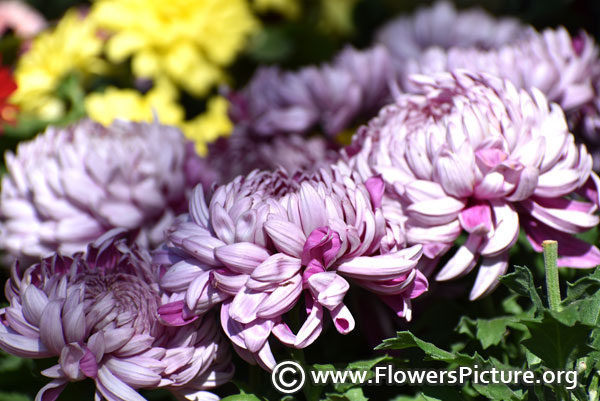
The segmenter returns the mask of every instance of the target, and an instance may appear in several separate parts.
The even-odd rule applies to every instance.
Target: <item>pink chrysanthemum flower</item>
[[[266,369],[271,369],[276,365],[267,339],[272,334],[289,347],[303,348],[314,342],[322,330],[326,312],[330,315],[337,330],[344,335],[354,329],[354,319],[343,301],[351,281],[381,296],[400,315],[410,320],[411,312],[410,300],[425,291],[428,281],[415,267],[421,254],[421,246],[404,249],[403,244],[391,245],[381,210],[383,183],[380,178],[371,178],[364,184],[358,183],[348,175],[347,166],[340,164],[311,175],[288,176],[285,172],[254,172],[217,189],[208,206],[199,186],[190,202],[190,213],[175,224],[167,237],[171,247],[156,253],[155,261],[168,269],[161,279],[161,287],[179,299],[159,309],[163,320],[174,325],[185,325],[221,302],[221,320],[223,328],[241,356],[251,363],[257,362]],[[285,316],[303,297],[307,315],[298,333],[294,334],[287,325]],[[387,254],[378,254],[382,242],[386,243]]]
[[[403,213],[397,213],[395,218],[405,230],[408,244],[424,244],[424,254],[430,260],[436,261],[449,250],[463,230],[469,234],[466,242],[436,276],[438,280],[447,280],[468,273],[482,259],[470,298],[475,299],[491,291],[497,283],[497,277],[506,271],[508,264],[508,251],[517,239],[520,227],[524,228],[535,250],[540,250],[543,239],[559,240],[559,262],[561,266],[592,267],[600,264],[600,250],[571,236],[596,226],[599,221],[595,213],[598,203],[597,176],[591,172],[592,161],[584,146],[578,146],[569,132],[563,112],[557,104],[548,104],[544,95],[534,88],[530,96],[525,90],[518,91],[512,83],[493,77],[462,71],[440,74],[435,77],[414,76],[414,85],[418,86],[420,94],[402,95],[395,104],[383,109],[378,117],[359,131],[352,146],[348,150],[351,164],[363,177],[381,174],[386,184],[388,196],[402,206]]]
[[[570,113],[593,101],[595,94],[593,80],[600,72],[600,61],[598,57],[598,49],[593,39],[582,31],[577,37],[571,37],[563,27],[556,29],[547,29],[540,33],[532,30],[519,39],[494,49],[486,50],[475,47],[464,48],[458,47],[448,49],[432,48],[422,53],[419,57],[405,61],[404,74],[401,78],[402,86],[408,91],[415,89],[410,82],[410,75],[416,73],[430,75],[437,72],[463,69],[492,74],[510,80],[516,87],[529,90],[532,86],[542,91],[549,100],[558,103],[565,111],[568,118]]]
[[[118,121],[107,128],[88,119],[66,128],[51,128],[31,141],[19,143],[16,154],[9,152],[5,156],[8,173],[3,176],[0,197],[0,247],[17,257],[45,257],[57,251],[67,256],[84,250],[87,244],[111,229],[117,227],[140,230],[140,241],[157,245],[164,239],[163,234],[174,216],[184,211],[187,204],[187,194],[193,186],[210,175],[207,170],[199,171],[200,159],[193,153],[193,146],[177,128],[153,124]]]
[[[125,239],[113,237],[114,229],[90,245],[85,256],[77,253],[73,258],[57,255],[43,260],[20,273],[16,263],[6,287],[6,296],[10,305],[0,310],[0,348],[12,354],[27,358],[59,357],[57,364],[41,373],[53,380],[38,392],[37,400],[54,401],[69,382],[91,378],[96,383],[96,399],[104,398],[109,401],[144,401],[135,389],[168,388],[179,396],[194,400],[214,400],[219,398],[203,390],[228,382],[232,375],[228,348],[215,321],[208,316],[188,326],[176,329],[164,326],[159,321],[156,311],[159,305],[170,300],[160,294],[157,279],[151,270],[151,259],[148,252],[135,246],[130,249]]]

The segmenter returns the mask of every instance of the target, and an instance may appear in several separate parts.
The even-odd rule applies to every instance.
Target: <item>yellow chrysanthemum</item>
[[[276,12],[290,19],[294,19],[298,17],[301,11],[301,5],[299,0],[254,0],[253,6],[257,12],[262,13],[271,11]]]
[[[233,124],[227,114],[228,103],[226,99],[220,96],[212,97],[208,102],[207,109],[205,113],[183,124],[182,128],[184,133],[187,138],[195,142],[195,147],[198,154],[205,155],[207,151],[206,144],[215,140],[220,136],[226,135],[230,134],[233,128]]]
[[[55,92],[60,82],[69,72],[76,71],[83,73],[99,73],[103,71],[105,65],[99,57],[102,49],[102,40],[97,36],[95,26],[89,18],[85,18],[75,10],[69,10],[53,30],[44,32],[34,39],[30,49],[20,57],[15,70],[15,78],[18,88],[11,98],[11,102],[17,104],[23,112],[30,113],[45,119],[53,119],[61,117],[65,111],[65,106],[61,100],[55,96]]]
[[[112,61],[121,62],[131,55],[134,74],[143,77],[155,77],[164,74],[195,95],[203,95],[215,84],[223,81],[224,75],[222,68],[230,64],[244,45],[249,34],[257,28],[258,24],[251,13],[247,0],[100,0],[96,0],[92,8],[91,17],[103,28],[107,29],[112,34],[107,43],[107,55]]]
[[[101,93],[93,93],[87,96],[85,102],[85,107],[89,117],[108,126],[115,119],[125,119],[133,121],[153,121],[155,113],[161,123],[173,125],[180,125],[184,118],[184,112],[182,108],[177,102],[177,92],[175,88],[163,79],[145,95],[133,89],[118,89],[111,86]]]

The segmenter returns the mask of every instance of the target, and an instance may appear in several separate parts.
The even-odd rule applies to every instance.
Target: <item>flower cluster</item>
[[[58,250],[67,256],[84,250],[87,244],[112,228],[140,229],[140,241],[156,245],[163,240],[163,232],[174,216],[186,208],[188,191],[199,182],[204,182],[207,189],[212,182],[210,171],[194,153],[192,143],[186,141],[176,128],[156,124],[117,122],[107,128],[88,119],[65,129],[51,128],[31,141],[19,144],[16,154],[6,152],[7,174],[3,176],[0,195],[1,229],[1,247],[17,257],[45,257]]]
[[[387,254],[380,254],[379,249],[387,231],[381,210],[383,182],[376,176],[363,182],[350,176],[345,165],[339,164],[312,174],[287,175],[284,171],[268,172],[254,172],[218,188],[208,205],[200,187],[196,187],[188,215],[175,223],[168,234],[168,246],[156,253],[155,260],[165,270],[159,285],[177,300],[158,309],[162,319],[173,326],[186,325],[221,303],[221,325],[240,355],[250,363],[257,362],[267,370],[276,366],[267,338],[272,334],[287,346],[303,348],[314,342],[322,331],[325,311],[329,312],[337,330],[344,335],[354,328],[354,318],[342,300],[350,287],[349,280],[381,296],[401,316],[411,318],[411,300],[426,290],[426,278],[415,267],[421,254],[421,246],[404,249],[403,244],[396,244]],[[307,314],[304,322],[296,335],[290,330],[285,315],[303,299]]]
[[[69,382],[93,379],[96,386],[96,399],[104,398],[109,401],[146,400],[134,390],[143,389],[165,388],[191,400],[214,400],[214,395],[204,391],[229,380],[233,373],[228,352],[215,322],[208,317],[178,330],[161,325],[155,310],[167,297],[161,294],[148,251],[130,244],[115,230],[90,244],[85,255],[79,253],[71,258],[57,254],[31,266],[20,274],[17,264],[13,268],[11,278],[6,287],[6,296],[10,305],[0,310],[0,349],[25,358],[39,358],[58,357],[58,364],[43,371],[42,375],[54,379],[39,391],[37,399],[55,400]]]
[[[491,291],[497,283],[497,277],[505,272],[508,266],[508,252],[517,239],[520,225],[524,228],[534,248],[540,250],[542,240],[553,238],[561,242],[559,264],[572,267],[592,267],[600,264],[600,250],[571,236],[598,225],[598,217],[594,214],[598,205],[598,178],[592,171],[592,161],[584,146],[575,144],[573,136],[569,132],[563,111],[555,104],[550,104],[541,92],[534,89],[532,95],[519,90],[509,81],[469,72],[442,73],[437,77],[413,76],[413,84],[419,87],[421,94],[407,94],[399,97],[396,103],[383,109],[378,117],[359,131],[349,152],[351,163],[363,177],[380,173],[386,183],[388,195],[402,205],[403,212],[397,224],[405,226],[407,241],[412,244],[423,244],[426,258],[437,260],[449,250],[463,230],[469,234],[467,241],[437,274],[438,280],[447,280],[467,273],[476,265],[480,255],[483,259],[470,298],[477,298]],[[578,193],[583,199],[571,197]]]

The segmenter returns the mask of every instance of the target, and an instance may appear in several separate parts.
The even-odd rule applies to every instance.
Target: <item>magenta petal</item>
[[[412,320],[411,319],[410,299],[408,299],[402,294],[395,295],[383,295],[379,298],[386,303],[396,314],[399,317],[404,318],[408,321]]]
[[[532,219],[524,219],[523,225],[527,234],[527,236],[534,249],[538,252],[542,251],[541,243],[545,240],[554,240],[558,241],[558,251],[559,257],[557,262],[560,267],[583,268],[592,268],[600,265],[600,251],[596,246],[554,229]]]
[[[160,306],[157,311],[161,318],[167,325],[174,326],[183,326],[188,324],[198,319],[198,316],[193,316],[188,318],[184,318],[183,313],[184,305],[184,301],[183,300],[165,304]]]
[[[490,231],[493,227],[491,208],[488,202],[480,202],[468,207],[461,211],[458,217],[462,227],[468,232],[484,235]]]
[[[62,392],[66,386],[68,382],[63,379],[58,379],[52,381],[40,389],[36,396],[35,401],[53,401],[57,400],[59,396]]]
[[[304,245],[302,255],[302,262],[305,266],[313,259],[320,261],[327,267],[334,261],[341,248],[341,242],[339,234],[328,227],[319,227],[312,231],[308,237]]]
[[[330,311],[334,324],[337,330],[341,334],[347,334],[353,330],[355,326],[355,322],[353,316],[349,310],[344,304],[340,304],[334,309]]]
[[[385,190],[385,185],[382,177],[379,175],[370,178],[365,181],[365,186],[368,191],[370,196],[373,209],[377,209],[377,208],[381,207],[383,195]]]
[[[85,348],[85,353],[79,362],[79,367],[86,376],[90,378],[96,378],[98,370],[98,365],[96,361],[96,356],[87,348]]]

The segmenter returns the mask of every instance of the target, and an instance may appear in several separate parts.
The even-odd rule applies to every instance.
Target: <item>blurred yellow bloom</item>
[[[271,11],[276,12],[288,18],[293,19],[298,17],[301,11],[301,7],[300,0],[254,0],[253,6],[257,12],[262,13]]]
[[[85,102],[85,107],[89,117],[103,124],[108,125],[116,118],[134,121],[153,121],[155,113],[161,123],[173,125],[180,125],[184,118],[184,111],[177,101],[177,91],[168,81],[162,80],[153,88],[144,95],[133,89],[121,89],[110,87],[101,93],[93,93],[87,96]]]
[[[23,112],[30,113],[45,119],[55,119],[61,117],[65,111],[65,104],[54,94],[61,80],[69,73],[75,71],[82,73],[101,73],[104,69],[105,65],[99,57],[102,49],[102,40],[96,35],[96,28],[91,20],[85,17],[75,10],[71,10],[66,13],[53,30],[43,32],[34,39],[29,50],[20,57],[14,73],[18,88],[11,98],[11,102],[17,104]]]
[[[131,55],[134,74],[141,77],[155,77],[165,74],[194,95],[203,95],[214,85],[224,80],[223,67],[230,64],[245,44],[248,36],[258,27],[258,23],[253,16],[246,0],[95,0],[90,16],[102,27],[106,29],[112,34],[107,43],[107,55],[112,61],[121,62]]]
[[[226,99],[220,96],[216,96],[211,98],[208,102],[207,107],[207,111],[203,114],[183,124],[182,128],[184,133],[187,138],[195,142],[196,152],[201,155],[205,155],[207,151],[206,144],[215,140],[220,136],[226,135],[230,134],[233,128],[233,124],[230,120],[227,114],[228,103]]]
[[[321,8],[320,23],[322,28],[327,31],[345,35],[349,34],[354,30],[353,17],[354,8],[358,0],[321,0]]]

